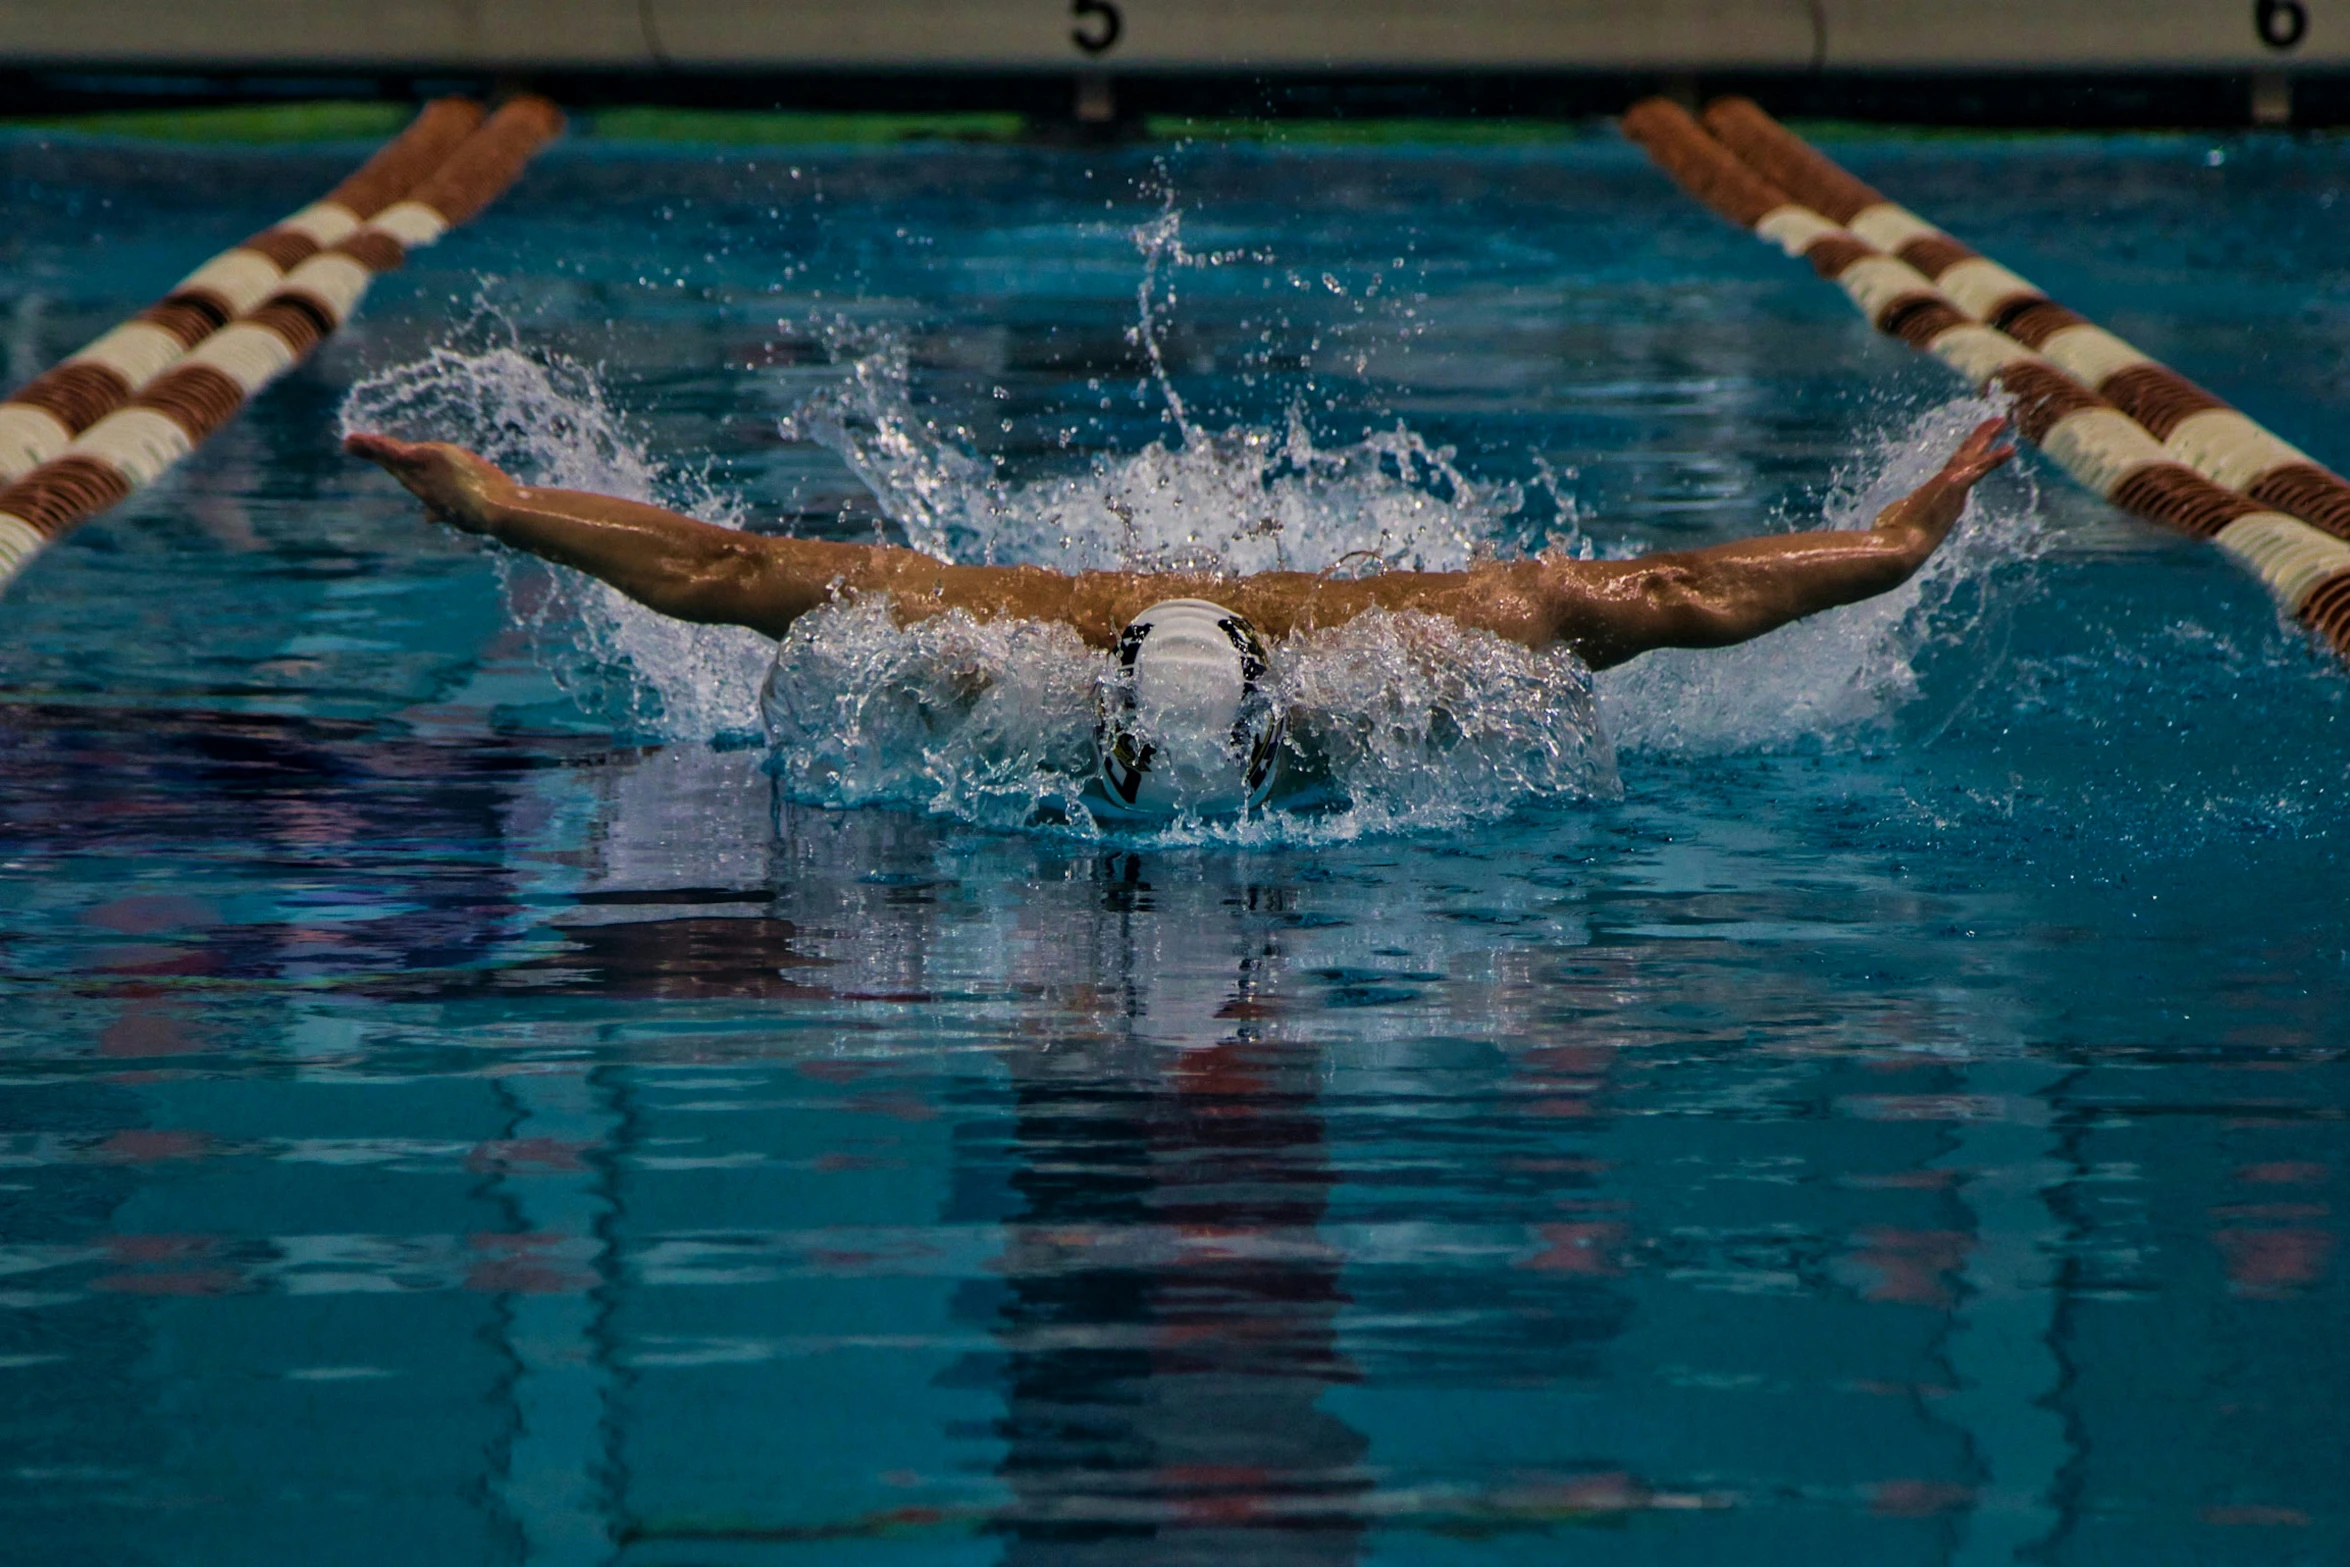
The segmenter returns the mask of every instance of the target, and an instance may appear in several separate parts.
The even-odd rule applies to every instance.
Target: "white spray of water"
[[[1317,808],[1224,824],[1180,823],[1157,836],[1173,841],[1288,841],[1439,828],[1548,800],[1607,797],[1619,789],[1602,719],[1632,747],[1675,752],[1764,748],[1877,722],[1914,689],[1913,659],[1964,576],[2030,530],[2029,511],[1973,527],[1905,589],[1725,652],[1651,654],[1595,682],[1570,653],[1536,653],[1434,617],[1375,614],[1285,644],[1275,674],[1291,716],[1290,800]],[[916,548],[949,558],[1048,563],[1067,569],[1452,569],[1481,557],[1525,501],[1516,485],[1481,485],[1402,425],[1349,446],[1318,447],[1295,409],[1281,428],[1200,429],[1161,378],[1176,438],[1130,454],[1096,453],[1077,471],[1016,483],[926,425],[909,400],[905,345],[889,335],[812,321],[843,373],[783,422],[784,433],[836,451]],[[779,647],[751,632],[669,621],[576,574],[529,572],[533,591],[515,595],[547,650],[633,675],[633,718],[677,740],[704,740],[765,721],[786,786],[797,798],[834,805],[896,802],[991,826],[1096,829],[1081,800],[1092,767],[1096,688],[1107,662],[1063,627],[944,616],[900,629],[878,603],[836,605],[804,617]],[[446,348],[362,382],[345,403],[343,426],[462,441],[533,481],[660,501],[723,525],[741,523],[733,504],[651,462],[583,367],[502,348],[475,355]],[[1895,434],[1827,508],[1830,524],[1859,524],[1930,471],[1989,405],[1962,398]],[[1172,212],[1136,232],[1145,260],[1136,339],[1156,361],[1160,269],[1186,262]]]
[[[1017,483],[1002,481],[987,463],[935,435],[911,406],[906,346],[886,333],[833,320],[799,323],[846,372],[781,422],[786,438],[815,441],[838,454],[917,549],[948,560],[1049,563],[1070,570],[1317,571],[1354,558],[1392,569],[1454,570],[1490,551],[1490,539],[1525,502],[1521,486],[1475,482],[1455,465],[1454,448],[1433,446],[1400,424],[1340,448],[1318,447],[1295,406],[1280,429],[1241,425],[1213,432],[1195,424],[1160,370],[1157,378],[1175,435],[1129,454],[1097,453],[1078,471]],[[1182,257],[1171,213],[1137,232],[1154,269],[1163,254]],[[1158,317],[1146,268],[1136,338],[1157,366]]]
[[[665,471],[629,432],[592,372],[569,359],[536,359],[510,346],[475,354],[445,347],[361,381],[346,397],[339,417],[343,433],[369,429],[410,438],[457,441],[530,482],[663,504],[722,526],[741,526],[740,506],[695,479]],[[645,610],[604,584],[574,572],[544,570],[503,553],[498,557],[512,604],[559,683],[575,694],[605,686],[614,668],[634,672],[625,689],[630,723],[677,737],[707,738],[754,725],[757,693],[773,650],[769,640],[742,628],[692,625]]]
[[[978,621],[958,612],[899,628],[880,602],[839,603],[803,617],[781,643],[763,708],[785,784],[796,798],[837,806],[900,802],[994,827],[1060,825],[1096,830],[1082,797],[1093,768],[1096,694],[1110,661],[1060,624]],[[1614,793],[1617,783],[1584,668],[1565,651],[1537,653],[1427,615],[1370,613],[1339,627],[1291,639],[1275,667],[1278,699],[1291,716],[1284,798],[1319,808],[1309,820],[1283,811],[1240,823],[1183,822],[1153,836],[1166,841],[1284,841],[1436,827],[1494,815],[1538,799],[1578,799]]]
[[[1281,680],[1300,757],[1319,762],[1348,804],[1346,831],[1431,828],[1544,800],[1610,797],[1620,792],[1613,756],[1593,699],[1592,675],[1564,648],[1533,652],[1489,633],[1464,630],[1445,617],[1373,612],[1334,628],[1293,638]]]
[[[1731,649],[1654,651],[1597,677],[1601,710],[1610,732],[1625,750],[1686,754],[1722,754],[1783,748],[1798,742],[1877,727],[1917,691],[1919,655],[1933,641],[1955,642],[1969,634],[1981,607],[1963,613],[1955,602],[1960,589],[1997,562],[2031,555],[2042,543],[2037,496],[2028,487],[2017,501],[1995,510],[1976,491],[1954,535],[1917,575],[1892,592],[1808,618]],[[1829,498],[1815,527],[1866,529],[1881,510],[1932,475],[1971,427],[2006,410],[1999,400],[1963,397],[1928,410],[1881,439]]]
[[[764,716],[787,787],[796,798],[837,806],[900,802],[996,827],[1088,821],[1079,797],[1093,766],[1094,692],[1108,662],[1066,626],[1038,622],[979,621],[958,612],[899,628],[881,600],[838,602],[800,618],[779,646],[764,696]]]

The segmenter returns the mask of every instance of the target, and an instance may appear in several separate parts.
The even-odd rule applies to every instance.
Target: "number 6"
[[[2263,43],[2273,50],[2290,51],[2304,39],[2308,24],[2307,10],[2301,0],[2255,0],[2254,11],[2255,31]]]

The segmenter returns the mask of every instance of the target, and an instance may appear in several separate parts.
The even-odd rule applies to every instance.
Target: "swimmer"
[[[1870,529],[1771,535],[1617,561],[1546,557],[1476,564],[1463,571],[1396,571],[1347,581],[1295,570],[1236,576],[954,565],[906,548],[761,536],[707,524],[636,500],[522,484],[463,447],[355,433],[344,448],[383,466],[444,523],[590,574],[654,611],[689,622],[740,625],[780,640],[798,617],[833,601],[882,595],[900,625],[949,612],[1064,623],[1089,645],[1117,651],[1127,679],[1156,687],[1175,708],[1216,715],[1208,725],[1239,771],[1238,795],[1201,785],[1176,803],[1228,808],[1261,800],[1275,715],[1250,717],[1268,642],[1339,624],[1373,609],[1439,616],[1535,649],[1563,644],[1596,670],[1666,647],[1715,648],[1737,644],[1814,613],[1891,591],[1918,570],[1956,524],[1972,486],[2013,456],[2000,419],[1975,428],[1936,475],[1881,512]],[[1105,697],[1101,768],[1116,794],[1133,805],[1154,746],[1131,743]],[[1181,748],[1159,736],[1157,768],[1164,779]]]

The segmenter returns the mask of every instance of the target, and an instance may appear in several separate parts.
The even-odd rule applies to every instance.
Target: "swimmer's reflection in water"
[[[690,622],[740,625],[780,639],[801,616],[837,600],[880,598],[901,625],[948,613],[1058,623],[1118,657],[1120,679],[1105,691],[1100,749],[1101,792],[1113,807],[1218,814],[1261,801],[1278,747],[1278,714],[1265,709],[1258,686],[1270,645],[1378,610],[1434,615],[1533,649],[1564,646],[1596,669],[1663,647],[1728,647],[1822,610],[1882,594],[1907,580],[1948,536],[1973,486],[2013,455],[1995,419],[1975,428],[1936,475],[1882,511],[1871,528],[1772,535],[1618,562],[1554,557],[1483,563],[1462,571],[1398,571],[1350,581],[1288,570],[1233,577],[1181,572],[1060,572],[1039,566],[957,566],[905,548],[759,536],[700,522],[642,502],[522,484],[462,447],[353,433],[345,448],[384,466],[442,521],[593,575],[649,609]]]
[[[1320,1096],[1320,1051],[1263,1020],[1281,957],[1275,930],[1249,916],[1259,889],[1222,889],[1238,949],[1220,976],[1163,961],[1152,932],[1146,867],[1133,855],[1103,862],[1101,917],[1090,922],[1099,1001],[1047,1050],[1015,1051],[1006,1180],[1013,1203],[992,1326],[1001,1354],[1003,1473],[1013,1497],[994,1524],[1011,1567],[1250,1562],[1325,1567],[1358,1560],[1365,1530],[1366,1438],[1321,1402],[1326,1389],[1358,1377],[1338,1345],[1342,1254],[1322,1233],[1335,1174]],[[1206,912],[1187,903],[1183,923]]]

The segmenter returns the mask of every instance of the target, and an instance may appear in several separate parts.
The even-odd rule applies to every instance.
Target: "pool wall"
[[[1145,8],[1104,0],[876,0],[850,7],[813,0],[481,0],[462,6],[388,8],[345,0],[313,0],[290,30],[279,7],[252,3],[192,8],[162,0],[105,0],[87,6],[18,8],[0,17],[0,47],[14,60],[85,64],[284,64],[694,68],[842,66],[1059,69],[1078,61],[1157,69],[1244,68],[1570,69],[2201,70],[2350,65],[2350,24],[2296,0],[2214,5],[2205,0],[2142,0],[2125,8],[2094,0],[2005,0],[1965,7],[1915,0],[1659,0],[1638,5],[1530,0],[1474,7],[1425,5],[1417,0],[1273,0],[1240,8],[1212,0],[1162,0]]]
[[[0,11],[0,58],[13,74],[11,100],[32,107],[83,96],[274,92],[274,82],[338,71],[337,93],[357,96],[527,73],[537,87],[571,103],[640,97],[837,107],[980,106],[1115,123],[1136,113],[1275,112],[1613,113],[1642,92],[1700,73],[1789,111],[1938,123],[2336,123],[2350,118],[2350,24],[2303,0],[2153,0],[2126,7],[2075,0],[1951,7],[1920,0],[1663,0],[1642,6],[1533,0],[1484,7],[1432,6],[1408,0],[1284,0],[1238,8],[1208,0],[883,0],[856,6],[746,0],[492,0],[390,9],[337,0],[305,5],[294,27],[279,7],[249,3],[190,8],[152,0],[105,0],[93,5]]]

